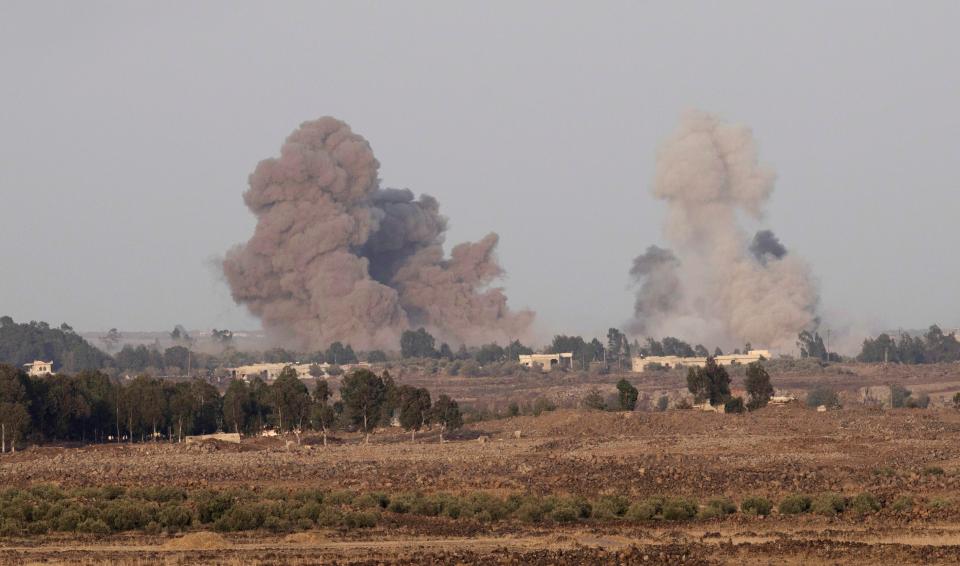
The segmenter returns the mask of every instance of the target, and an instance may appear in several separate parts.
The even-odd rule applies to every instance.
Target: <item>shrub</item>
[[[945,474],[943,467],[935,466],[931,465],[924,468],[921,472],[925,475],[929,475],[940,476]]]
[[[744,513],[752,515],[765,516],[769,515],[773,507],[773,503],[766,498],[753,496],[753,497],[745,498],[741,504],[741,509]]]
[[[292,527],[291,523],[285,519],[272,515],[265,516],[263,523],[263,527],[274,533],[282,533],[291,531]]]
[[[410,511],[412,504],[412,500],[410,496],[402,495],[400,496],[396,496],[390,500],[387,509],[388,511],[399,514],[405,514]]]
[[[189,509],[181,505],[173,504],[162,507],[158,515],[158,521],[159,525],[173,531],[179,530],[189,526],[192,522],[193,518],[192,514]]]
[[[717,509],[721,515],[727,515],[736,513],[737,507],[735,503],[728,498],[713,498],[707,502],[707,508]]]
[[[724,404],[724,409],[725,413],[739,414],[745,412],[745,406],[742,397],[734,397],[727,400]]]
[[[17,536],[21,534],[23,530],[23,524],[20,520],[8,518],[0,521],[0,536]]]
[[[656,407],[658,411],[662,412],[667,410],[669,405],[669,398],[665,395],[660,396],[657,401]]]
[[[584,408],[588,409],[604,411],[607,408],[605,399],[598,389],[594,388],[589,391],[586,396],[582,399],[581,403]]]
[[[59,515],[56,525],[56,529],[60,531],[73,531],[77,530],[78,525],[83,521],[84,517],[77,509],[69,508]]]
[[[103,509],[102,516],[105,523],[114,531],[125,531],[139,529],[146,525],[150,519],[145,512],[143,505],[127,500],[119,499],[121,500],[114,500]]]
[[[567,523],[574,522],[580,518],[580,508],[571,502],[564,502],[553,509],[550,513],[551,519],[559,523]]]
[[[644,501],[642,502],[636,502],[630,505],[625,515],[630,519],[643,521],[652,520],[659,514],[660,510],[657,505],[657,504],[651,501]]]
[[[831,388],[824,386],[819,386],[808,392],[806,403],[807,407],[815,408],[822,405],[831,408],[837,408],[840,406],[838,394]]]
[[[522,521],[535,523],[540,522],[545,514],[550,511],[543,503],[543,502],[533,498],[529,498],[519,506],[515,512],[516,517]]]
[[[219,531],[236,531],[253,530],[261,527],[266,519],[266,514],[265,509],[262,505],[250,503],[242,503],[232,507],[215,522],[214,528]]]
[[[884,467],[874,469],[872,474],[884,477],[892,477],[896,475],[895,471],[892,467],[888,466],[882,466]]]
[[[914,504],[912,497],[908,496],[900,496],[895,499],[891,505],[891,509],[897,512],[903,512],[911,510]]]
[[[811,504],[811,498],[807,496],[794,494],[787,497],[781,501],[778,507],[779,512],[784,515],[805,513],[810,510]]]
[[[88,518],[81,522],[77,527],[77,532],[92,534],[100,536],[106,535],[110,533],[110,528],[103,520]]]
[[[849,508],[858,515],[862,515],[873,512],[877,512],[881,509],[881,505],[878,499],[874,495],[864,492],[857,495],[850,500]]]
[[[196,498],[196,508],[200,522],[205,524],[209,523],[213,523],[220,519],[224,514],[230,510],[233,505],[233,500],[227,493],[219,493],[215,494],[208,492],[202,492],[202,494]]]
[[[322,527],[333,527],[344,524],[344,519],[342,514],[339,510],[329,507],[322,507],[314,520],[317,526]]]
[[[375,508],[386,509],[390,504],[390,499],[386,494],[375,492],[371,492],[358,497],[354,500],[353,504],[362,508]]]
[[[611,519],[623,516],[627,511],[629,507],[629,502],[624,496],[603,496],[594,502],[592,509],[592,517],[599,519]]]
[[[812,500],[810,507],[811,512],[819,515],[828,516],[834,516],[843,512],[846,506],[846,500],[841,495],[830,493],[825,493],[819,495]]]
[[[948,509],[952,507],[953,503],[950,499],[942,498],[934,498],[927,502],[927,507],[932,510],[939,510]]]
[[[375,526],[379,518],[379,514],[375,512],[349,512],[344,514],[342,520],[342,525],[348,529],[367,528],[371,528]]]
[[[686,499],[671,499],[663,504],[662,515],[665,520],[676,521],[691,519],[696,516],[699,507],[695,501]]]

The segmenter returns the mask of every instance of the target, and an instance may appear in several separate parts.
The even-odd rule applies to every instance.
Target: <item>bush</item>
[[[804,495],[798,495],[794,494],[787,497],[781,501],[778,507],[779,512],[784,515],[797,514],[808,512],[811,507],[811,498]]]
[[[344,518],[342,514],[339,510],[329,507],[322,507],[314,519],[314,521],[318,527],[333,527],[344,524]]]
[[[389,502],[387,509],[388,511],[399,514],[405,514],[409,512],[413,503],[412,497],[408,495],[400,495],[392,498]]]
[[[624,516],[629,507],[629,502],[624,496],[603,496],[595,501],[592,507],[592,517],[596,519],[612,519]]]
[[[819,515],[828,516],[834,516],[843,512],[846,506],[846,500],[841,495],[830,493],[825,493],[819,495],[812,500],[810,507],[811,512]]]
[[[590,390],[586,396],[581,401],[582,406],[587,409],[604,411],[607,407],[603,396],[598,389],[595,388]]]
[[[741,510],[745,513],[751,515],[765,516],[769,515],[773,507],[773,503],[766,498],[753,496],[753,497],[745,498],[741,504]]]
[[[666,395],[662,395],[658,400],[656,405],[656,409],[661,412],[666,411],[669,405],[669,399]]]
[[[77,532],[92,534],[100,536],[106,535],[110,533],[110,528],[103,520],[88,518],[81,522],[77,527]]]
[[[151,519],[144,511],[144,506],[130,501],[129,500],[115,500],[105,507],[102,513],[102,517],[107,525],[113,530],[118,532],[139,529],[146,525]]]
[[[862,515],[878,511],[881,509],[881,505],[878,499],[870,493],[863,492],[851,499],[849,507],[855,514]]]
[[[822,405],[828,408],[839,408],[840,404],[838,394],[831,388],[824,386],[819,386],[808,392],[806,403],[807,407],[815,408]]]
[[[715,509],[722,515],[727,515],[736,513],[737,507],[735,503],[728,498],[713,498],[707,502],[706,507],[708,508]]]
[[[190,526],[193,520],[193,516],[189,509],[181,505],[173,504],[165,506],[161,509],[158,515],[158,522],[160,526],[172,531],[176,531]]]
[[[908,511],[912,509],[914,504],[912,497],[908,496],[901,496],[896,498],[893,502],[890,507],[893,510],[897,512],[903,512]]]
[[[951,508],[953,504],[952,500],[944,498],[935,498],[927,502],[927,507],[932,510],[942,510]]]
[[[84,520],[84,516],[77,509],[70,508],[60,514],[57,520],[56,529],[60,531],[73,531],[77,530],[79,524]]]
[[[724,404],[724,409],[725,413],[738,414],[745,412],[745,406],[742,397],[734,397],[727,400]]]
[[[663,519],[671,521],[677,521],[690,519],[696,516],[699,507],[695,501],[686,499],[670,499],[664,503],[662,511]]]
[[[581,509],[571,502],[564,502],[553,509],[550,513],[550,518],[559,523],[569,523],[577,521],[580,517]]]
[[[219,531],[237,531],[254,530],[260,528],[263,524],[266,518],[266,513],[263,505],[248,503],[242,503],[232,507],[215,522],[214,528]]]
[[[925,475],[930,475],[939,476],[944,475],[944,468],[937,466],[927,466],[921,471]]]
[[[348,529],[371,528],[375,526],[379,518],[379,514],[375,512],[348,512],[343,515],[342,521],[342,525]]]
[[[643,521],[652,520],[656,518],[660,511],[660,509],[656,503],[648,500],[649,501],[637,502],[631,504],[626,513],[626,515],[629,519]]]

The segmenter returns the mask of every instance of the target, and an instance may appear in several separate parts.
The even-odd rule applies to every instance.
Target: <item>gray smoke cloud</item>
[[[787,254],[787,250],[776,235],[770,230],[760,230],[754,236],[749,248],[750,253],[759,261],[765,265],[769,259],[781,259]]]
[[[638,287],[634,317],[627,328],[636,334],[658,337],[670,335],[705,344],[740,345],[748,341],[758,347],[791,348],[798,332],[815,324],[819,293],[807,263],[784,248],[772,231],[762,230],[751,240],[739,217],[760,221],[774,187],[775,173],[758,162],[756,143],[749,128],[724,123],[715,116],[701,112],[691,112],[684,116],[678,130],[659,148],[652,194],[669,205],[664,232],[672,250],[652,247],[635,259],[631,274]]]
[[[442,248],[448,220],[440,214],[437,200],[424,194],[417,197],[408,189],[379,188],[378,163],[368,142],[339,120],[326,117],[303,123],[283,144],[279,157],[262,160],[251,175],[243,200],[258,220],[251,240],[227,252],[222,268],[236,302],[247,306],[277,341],[301,349],[322,349],[334,341],[348,342],[356,348],[397,348],[402,331],[423,326],[440,340],[456,345],[526,338],[534,316],[530,311],[510,311],[503,290],[489,285],[504,274],[494,255],[499,236],[492,233],[478,242],[455,245],[447,259]]]

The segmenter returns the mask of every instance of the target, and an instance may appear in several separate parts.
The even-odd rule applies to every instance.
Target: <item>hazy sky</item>
[[[329,114],[344,120],[370,141],[380,162],[383,184],[435,195],[450,222],[448,245],[497,231],[511,306],[536,309],[540,333],[598,333],[630,318],[633,299],[627,274],[632,258],[652,243],[661,243],[663,206],[649,195],[656,149],[686,109],[699,108],[753,127],[764,160],[779,172],[767,220],[791,251],[808,259],[819,279],[829,325],[921,327],[935,321],[949,327],[960,325],[960,266],[954,253],[960,239],[960,33],[960,2],[472,2],[0,2],[0,312],[21,320],[66,321],[81,329],[256,328],[257,322],[234,304],[212,261],[250,236],[255,221],[240,199],[256,161],[278,153],[281,142],[300,122]]]

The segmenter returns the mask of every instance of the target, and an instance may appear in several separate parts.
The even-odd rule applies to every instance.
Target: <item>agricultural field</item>
[[[815,369],[787,368],[771,372],[776,389],[800,392],[827,382],[839,388],[844,408],[820,413],[799,402],[738,415],[682,410],[619,412],[568,408],[554,393],[585,392],[595,388],[610,392],[618,376],[589,376],[574,384],[574,375],[470,379],[442,377],[441,390],[476,404],[547,395],[558,399],[557,411],[469,423],[441,444],[438,431],[424,430],[414,439],[400,429],[378,430],[366,444],[360,434],[337,432],[325,446],[320,436],[244,439],[241,445],[154,443],[33,447],[0,457],[0,562],[14,564],[57,563],[384,564],[771,564],[954,564],[960,559],[960,414],[945,403],[960,387],[960,366],[887,367],[855,365]],[[929,409],[891,409],[855,402],[863,388],[896,382],[932,397]],[[628,376],[646,396],[677,395],[683,384],[679,373]],[[400,375],[401,382],[436,388],[436,376]]]

